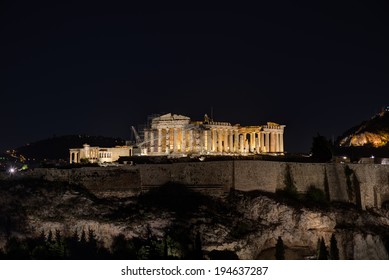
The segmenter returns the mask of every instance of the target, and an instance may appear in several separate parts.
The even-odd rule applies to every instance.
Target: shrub
[[[305,198],[308,203],[314,203],[319,205],[324,206],[328,205],[329,202],[328,201],[325,192],[317,188],[313,185],[311,185],[305,195]]]

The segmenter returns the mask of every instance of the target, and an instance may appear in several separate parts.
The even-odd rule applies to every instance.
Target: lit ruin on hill
[[[152,119],[151,125],[144,130],[144,141],[142,145],[142,152],[147,155],[159,155],[174,154],[178,155],[187,154],[244,154],[275,153],[284,153],[284,146],[283,135],[285,126],[270,122],[265,125],[257,126],[240,126],[239,124],[233,125],[228,122],[218,122],[211,120],[206,114],[203,121],[193,121],[188,117],[169,113]]]
[[[208,155],[240,155],[269,154],[280,155],[284,153],[284,131],[285,125],[281,125],[273,122],[269,122],[265,125],[249,126],[242,126],[238,124],[233,125],[228,122],[220,122],[214,121],[205,114],[203,121],[193,121],[186,116],[169,113],[152,118],[151,122],[143,131],[143,139],[138,136],[136,145],[111,148],[90,147],[86,146],[88,151],[84,151],[85,147],[81,149],[70,149],[70,163],[77,163],[84,159],[93,162],[112,162],[117,160],[119,156],[125,155],[156,156],[166,156],[179,157],[191,155],[197,156]],[[115,153],[110,151],[115,148]]]

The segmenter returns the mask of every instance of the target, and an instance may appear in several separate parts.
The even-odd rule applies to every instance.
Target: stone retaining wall
[[[191,162],[166,164],[143,164],[135,166],[103,167],[92,167],[68,169],[49,169],[39,168],[29,172],[27,176],[49,180],[64,181],[83,185],[100,196],[129,196],[136,195],[145,190],[171,182],[175,182],[199,189],[219,189],[227,193],[231,188],[243,191],[259,190],[269,192],[274,192],[285,187],[284,181],[287,168],[289,168],[291,176],[299,192],[306,192],[310,185],[325,191],[325,176],[327,176],[329,195],[331,200],[349,202],[359,205],[364,209],[368,207],[380,207],[384,201],[389,200],[389,166],[373,164],[301,163],[290,163],[270,161],[237,160],[234,161]],[[350,172],[345,172],[348,167]]]

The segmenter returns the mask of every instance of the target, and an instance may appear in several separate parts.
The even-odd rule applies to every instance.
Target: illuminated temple
[[[143,139],[139,137],[136,145],[120,146],[110,148],[94,147],[84,144],[83,148],[74,148],[69,150],[70,154],[70,163],[79,163],[85,160],[92,163],[110,163],[118,161],[119,157],[136,155],[145,156],[165,156],[180,157],[190,155],[240,155],[263,154],[284,154],[284,142],[283,138],[285,125],[280,125],[269,121],[266,125],[252,126],[241,126],[238,124],[233,125],[227,122],[215,122],[206,115],[203,121],[192,121],[189,117],[169,113],[156,117],[152,118],[150,125],[143,130]]]
[[[144,139],[140,146],[142,155],[149,155],[153,156],[164,155],[175,155],[179,156],[192,154],[203,155],[237,155],[260,154],[264,153],[281,154],[284,152],[284,140],[283,138],[285,125],[269,122],[265,125],[251,126],[241,126],[238,124],[233,125],[228,122],[218,122],[214,121],[205,115],[203,121],[192,121],[188,116],[178,115],[169,113],[153,118],[149,127],[144,129]]]

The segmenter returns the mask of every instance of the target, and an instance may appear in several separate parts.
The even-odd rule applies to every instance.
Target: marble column
[[[257,154],[260,153],[260,135],[258,134],[256,134],[257,137],[255,139],[255,151]]]
[[[198,130],[194,130],[193,132],[194,142],[194,152],[196,153],[200,152],[201,139],[200,138],[199,132]]]
[[[266,152],[270,152],[270,133],[268,132],[266,132],[265,139]]]
[[[260,135],[260,144],[261,152],[265,152],[265,139],[264,134],[261,130]]]
[[[158,148],[158,153],[161,153],[162,151],[162,129],[158,128],[158,134],[157,143],[158,141],[157,146],[158,144],[157,150]]]
[[[198,130],[199,143],[199,152],[202,153],[204,152],[205,142],[204,134],[202,130]]]
[[[283,153],[284,151],[283,135],[283,133],[280,133],[280,152]]]
[[[155,143],[154,136],[154,131],[152,128],[150,131],[150,152],[151,154],[154,153],[154,143],[155,145],[154,141]]]
[[[224,131],[223,129],[224,136],[223,147],[224,145],[223,150],[224,152],[228,152],[229,150],[228,138],[229,139],[228,131],[226,128]]]
[[[207,134],[207,153],[212,152],[212,139],[211,130],[206,130]]]
[[[250,152],[254,152],[255,146],[255,132],[251,132],[250,135]]]
[[[146,155],[149,150],[150,143],[149,142],[149,131],[145,129],[144,132],[144,144],[142,150],[145,149],[146,153]],[[143,153],[142,151],[141,153]]]
[[[249,133],[245,133],[244,140],[244,150],[246,153],[250,151],[250,148],[248,138]]]
[[[231,128],[229,131],[229,152],[232,153],[234,152],[234,148],[233,135],[233,131]]]
[[[168,154],[170,153],[170,129],[166,129],[166,137],[165,135],[166,142],[166,146],[165,153]]]
[[[203,131],[204,139],[204,151],[207,152],[208,150],[208,131],[206,130]]]
[[[243,153],[244,151],[244,134],[240,134],[242,135],[239,135],[239,140],[240,144],[239,145],[240,153]]]
[[[271,153],[275,152],[276,145],[276,141],[275,134],[276,133],[272,132],[270,134],[270,152],[273,152]]]
[[[178,151],[178,130],[179,129],[175,128],[173,130],[174,137],[173,138],[173,149],[174,153],[177,153]]]
[[[212,128],[212,151],[215,152],[217,151],[217,132],[215,128]]]
[[[208,137],[208,144],[207,148],[208,150],[206,151],[211,152],[212,152],[212,131],[210,130],[207,131]]]
[[[234,152],[238,153],[239,151],[239,133],[237,129],[234,132]]]
[[[192,153],[193,151],[193,143],[194,145],[193,141],[194,143],[193,134],[193,130],[189,130],[189,153]]]
[[[218,148],[217,150],[220,154],[222,151],[222,131],[221,129],[217,129],[218,139]]]
[[[184,127],[181,130],[181,152],[185,153],[186,151],[186,131]]]

